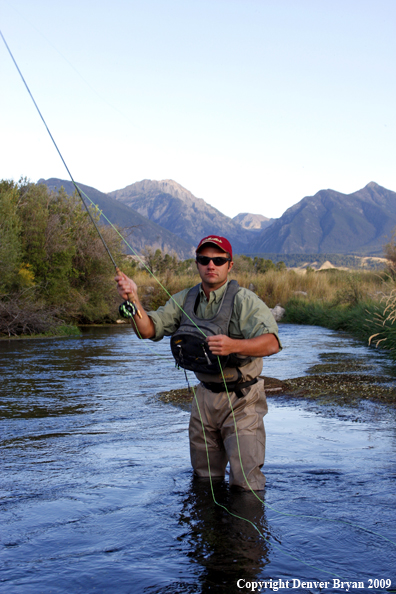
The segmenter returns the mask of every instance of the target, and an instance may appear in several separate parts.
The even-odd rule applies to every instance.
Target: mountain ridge
[[[226,236],[233,246],[234,253],[321,254],[327,253],[366,256],[381,256],[384,244],[389,240],[396,226],[396,193],[381,186],[375,182],[369,182],[365,187],[350,194],[341,193],[331,189],[319,190],[314,196],[307,196],[286,210],[279,219],[269,219],[263,215],[242,213],[231,219],[173,180],[143,180],[106,194],[88,186],[81,186],[110,219],[124,227],[132,226],[138,229],[134,232],[134,248],[140,251],[147,245],[168,252],[174,251],[182,258],[193,257],[194,248],[202,237],[211,234]],[[73,183],[53,178],[47,181],[39,180],[50,187],[63,185],[70,194],[74,191]]]
[[[386,189],[375,182],[370,182],[365,187],[350,194],[344,194],[331,189],[318,191],[314,196],[308,196],[286,210],[284,214],[269,227],[263,230],[253,243],[251,251],[285,253],[358,253],[362,255],[377,255],[381,253],[384,245],[396,226],[396,193]]]
[[[109,196],[131,207],[142,215],[166,228],[193,245],[197,245],[202,237],[212,234],[227,236],[236,252],[245,251],[254,234],[250,229],[245,229],[235,221],[207,203],[201,198],[197,198],[179,184],[173,180],[163,180],[159,182],[154,180],[143,180],[122,189],[110,192]]]
[[[146,218],[136,211],[92,187],[76,182],[78,186],[83,192],[87,194],[94,204],[98,206],[112,223],[124,229],[124,233],[128,241],[135,250],[140,253],[147,245],[155,249],[158,248],[167,253],[175,253],[181,258],[185,259],[194,256],[194,245],[185,241],[175,234],[152,221]],[[68,195],[72,195],[75,191],[74,184],[70,181],[57,178],[50,178],[47,180],[41,179],[36,183],[45,185],[51,190],[55,190],[63,187]],[[103,218],[103,222],[107,223]]]

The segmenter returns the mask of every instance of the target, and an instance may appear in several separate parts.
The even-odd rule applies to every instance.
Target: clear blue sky
[[[327,187],[350,194],[372,180],[396,192],[395,144],[396,140],[396,0],[383,0],[77,0],[0,0],[0,27],[61,150],[75,179],[107,193],[143,179],[173,179],[229,216],[245,211],[276,217],[304,197]],[[67,178],[67,174],[0,39],[1,120],[0,178]]]

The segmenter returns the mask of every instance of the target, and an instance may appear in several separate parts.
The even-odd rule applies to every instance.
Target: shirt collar
[[[210,292],[209,296],[209,300],[206,299],[206,297],[205,293],[202,288],[202,284],[201,283],[200,290],[201,296],[203,296],[205,300],[207,300],[209,304],[213,302],[218,303],[216,302],[220,302],[227,288],[229,280],[226,283],[216,290]]]

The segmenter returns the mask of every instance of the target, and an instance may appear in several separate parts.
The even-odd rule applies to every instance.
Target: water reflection
[[[230,592],[230,588],[236,588],[237,580],[247,574],[252,581],[260,575],[268,562],[269,538],[264,505],[253,493],[229,489],[223,481],[215,481],[213,485],[215,501],[219,504],[214,506],[210,483],[206,480],[193,478],[180,515],[179,524],[187,529],[178,539],[187,541],[190,547],[188,555],[192,563],[200,565],[202,569],[200,576],[202,591]]]

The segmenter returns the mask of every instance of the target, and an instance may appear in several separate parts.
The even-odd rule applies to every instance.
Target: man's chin
[[[205,282],[209,285],[218,284],[219,280],[218,277],[214,277],[210,276],[212,277],[207,277],[205,278]]]

